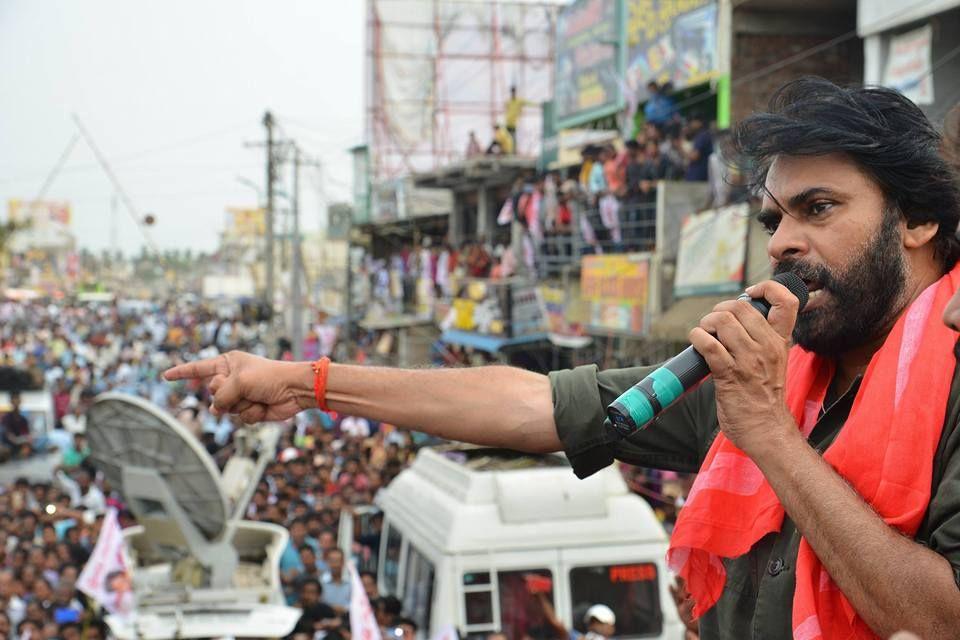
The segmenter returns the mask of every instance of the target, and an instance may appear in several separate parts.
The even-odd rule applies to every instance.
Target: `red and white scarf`
[[[869,363],[845,425],[823,457],[890,526],[913,538],[929,505],[933,460],[940,438],[956,361],[953,350],[958,335],[940,321],[944,308],[960,284],[960,265],[925,290],[907,309]],[[727,576],[721,559],[745,555],[765,534],[780,531],[785,509],[755,463],[721,434],[713,442],[676,524],[667,557],[669,567],[684,578],[695,603],[694,614],[697,618],[718,602]],[[793,640],[867,639],[876,637],[851,606],[805,540],[801,539],[796,568],[796,586],[793,604]],[[833,372],[833,362],[794,346],[788,357],[786,403],[801,430],[807,438],[816,424]]]

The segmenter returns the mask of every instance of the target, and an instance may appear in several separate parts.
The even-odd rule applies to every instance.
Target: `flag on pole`
[[[351,576],[351,594],[349,611],[351,636],[353,640],[381,640],[380,629],[355,565],[350,561],[349,568]]]
[[[432,640],[460,640],[459,634],[456,628],[452,624],[448,624],[441,627],[437,633],[433,636]]]
[[[77,581],[77,588],[97,602],[111,614],[123,617],[129,616],[134,610],[134,596],[132,586],[132,579],[124,558],[123,549],[122,531],[117,518],[116,508],[108,508],[94,550]]]

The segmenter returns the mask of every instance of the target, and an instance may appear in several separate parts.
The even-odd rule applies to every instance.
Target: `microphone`
[[[657,416],[708,375],[710,371],[706,362],[693,346],[689,346],[618,397],[607,409],[608,420],[616,432],[624,437],[649,425]],[[809,294],[806,284],[795,273],[785,272],[771,278],[783,285],[799,299],[799,309],[802,310],[807,302]],[[770,306],[765,299],[755,299],[744,293],[737,299],[747,301],[766,318],[770,310]]]

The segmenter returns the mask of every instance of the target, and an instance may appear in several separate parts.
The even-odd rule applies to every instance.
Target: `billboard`
[[[578,0],[563,11],[558,18],[556,44],[555,116],[558,129],[570,127],[618,112],[623,108],[622,75],[622,22],[620,12],[621,3],[615,0]]]
[[[934,81],[931,65],[931,56],[933,31],[931,24],[924,26],[906,33],[894,36],[890,39],[887,60],[883,75],[882,84],[897,90],[918,105],[934,105]]]
[[[11,199],[8,203],[8,219],[14,222],[27,225],[34,229],[42,229],[53,228],[66,229],[70,226],[71,218],[71,207],[68,201],[25,200]]]
[[[740,292],[744,281],[749,217],[749,204],[743,203],[689,215],[682,223],[674,288],[676,297]]]
[[[266,213],[264,208],[250,208],[232,207],[227,209],[228,219],[226,234],[229,238],[238,239],[249,239],[266,236]]]
[[[8,203],[8,220],[23,228],[16,233],[10,247],[16,251],[25,251],[29,249],[48,250],[56,250],[67,249],[73,246],[74,240],[70,230],[72,216],[71,205],[66,201],[28,200],[10,199]]]
[[[627,254],[593,255],[583,257],[581,268],[581,298],[590,304],[590,324],[591,329],[634,334],[645,334],[648,329],[648,297],[650,273],[650,253],[632,253]]]
[[[717,43],[717,4],[715,0],[627,0],[626,38],[627,48],[626,78],[632,94],[640,101],[647,100],[646,84],[652,80],[662,83],[670,80],[676,89],[700,84],[719,77]]]

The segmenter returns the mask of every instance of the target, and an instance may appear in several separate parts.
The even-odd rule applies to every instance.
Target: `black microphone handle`
[[[669,360],[661,368],[669,369],[680,381],[685,391],[710,374],[710,370],[704,358],[693,346],[690,346]],[[736,299],[746,301],[766,318],[770,310],[770,306],[765,299],[760,298],[756,299],[751,298],[747,294],[743,294]]]

